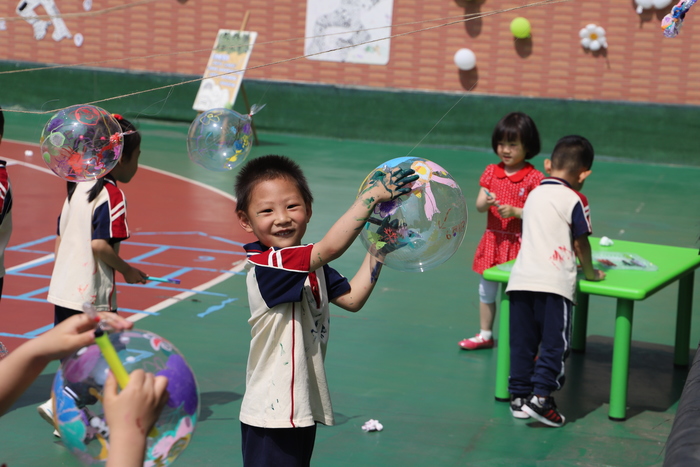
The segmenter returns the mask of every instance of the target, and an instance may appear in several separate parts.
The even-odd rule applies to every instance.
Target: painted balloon
[[[253,143],[252,122],[252,115],[242,115],[230,109],[219,108],[205,111],[193,121],[188,131],[187,144],[189,158],[194,162],[210,170],[217,171],[223,171],[232,170],[243,162],[249,154]]]
[[[59,110],[48,122],[43,129],[40,141],[43,160],[52,171],[65,180],[77,182],[94,180],[104,176],[114,168],[122,155],[123,143],[123,134],[119,123],[112,115],[102,108],[90,105],[78,105]]]
[[[153,429],[148,436],[144,467],[166,466],[173,462],[188,445],[192,437],[199,414],[199,394],[194,374],[182,355],[170,342],[155,334],[140,330],[131,330],[109,334],[109,339],[128,373],[136,369],[168,377],[169,399]],[[78,351],[63,361],[54,379],[52,390],[54,421],[61,435],[61,442],[85,465],[104,465],[109,452],[109,427],[106,423],[102,404],[103,386],[108,374],[109,368],[98,346],[94,344]]]
[[[362,243],[369,252],[383,261],[386,266],[402,271],[421,272],[435,268],[449,259],[457,250],[461,244],[466,233],[468,217],[465,199],[459,186],[449,173],[435,162],[417,157],[403,157],[390,160],[377,168],[382,171],[390,171],[398,167],[402,169],[412,168],[419,177],[411,186],[411,192],[393,200],[376,205],[360,235]],[[374,170],[365,180],[359,192],[366,189]]]

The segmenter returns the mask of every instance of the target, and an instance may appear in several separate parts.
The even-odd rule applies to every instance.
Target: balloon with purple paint
[[[122,155],[123,143],[123,134],[119,123],[112,115],[102,108],[90,105],[75,105],[58,111],[47,123],[43,129],[40,140],[41,149],[43,160],[52,171],[65,180],[78,182],[95,180],[105,175],[115,167]]]
[[[377,204],[360,234],[361,241],[370,253],[380,258],[385,265],[399,271],[414,272],[423,272],[434,268],[445,262],[457,251],[465,236],[468,217],[465,199],[458,184],[446,170],[434,162],[418,157],[400,157],[384,163],[368,175],[360,189],[361,193],[371,184],[371,177],[377,169],[383,172],[392,171],[397,168],[406,169],[413,169],[419,178],[411,184],[411,192],[390,201]]]
[[[153,429],[148,436],[144,467],[166,466],[173,462],[190,442],[199,414],[200,405],[198,388],[193,372],[182,355],[173,344],[158,335],[140,330],[131,330],[110,334],[108,336],[127,372],[139,369],[168,378],[169,399]],[[54,419],[64,445],[85,465],[99,465],[105,463],[109,452],[109,428],[106,424],[102,404],[103,386],[109,370],[109,366],[97,345],[93,344],[78,351],[64,360],[56,374],[52,388]]]

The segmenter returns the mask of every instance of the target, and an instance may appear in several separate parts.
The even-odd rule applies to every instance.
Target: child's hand
[[[498,213],[502,218],[519,217],[522,210],[509,205],[499,205],[496,203]]]
[[[93,330],[99,322],[92,319],[86,314],[83,313],[69,317],[49,331],[36,338],[32,343],[36,348],[36,355],[49,360],[64,358],[81,348],[94,343],[94,334]],[[120,330],[133,328],[133,323],[111,312],[100,312],[99,317],[107,321],[113,329]]]
[[[167,390],[168,379],[164,376],[156,376],[141,369],[136,369],[129,374],[129,383],[117,394],[117,382],[115,376],[110,372],[104,385],[103,403],[105,419],[110,429],[110,436],[125,434],[131,434],[144,438],[156,422],[169,397]]]
[[[412,187],[406,186],[419,178],[413,169],[404,169],[396,168],[392,171],[387,171],[380,169],[375,170],[370,177],[367,188],[364,192],[371,191],[375,202],[385,202],[396,198],[399,196],[410,193]]]
[[[400,227],[398,219],[389,220],[390,218],[386,216],[377,230],[377,234],[379,235],[379,240],[376,245],[377,245],[376,255],[379,261],[383,263],[386,255],[399,249],[406,246],[409,242],[401,242],[401,235],[398,231]]]
[[[598,269],[594,269],[594,278],[590,279],[586,277],[586,280],[593,281],[601,281],[605,279],[606,275],[603,271]]]
[[[130,266],[123,274],[124,278],[127,283],[139,283],[146,284],[148,275],[136,268]]]

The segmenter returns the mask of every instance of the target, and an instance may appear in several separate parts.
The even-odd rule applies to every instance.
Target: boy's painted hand
[[[377,234],[379,235],[379,240],[377,243],[377,255],[382,261],[388,254],[406,246],[409,243],[401,241],[402,236],[398,229],[405,228],[405,225],[399,225],[399,219],[388,220],[391,218],[387,217],[386,216],[377,230]]]
[[[391,171],[380,169],[375,170],[370,177],[366,191],[375,189],[381,186],[382,190],[376,190],[376,202],[383,202],[391,200],[403,195],[411,192],[411,186],[407,186],[419,178],[413,169],[402,169],[398,167]]]

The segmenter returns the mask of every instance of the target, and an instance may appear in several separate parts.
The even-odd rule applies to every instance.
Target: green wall
[[[258,131],[372,141],[397,142],[409,145],[470,147],[490,151],[490,134],[496,122],[508,112],[518,110],[530,114],[540,128],[544,154],[548,154],[559,137],[577,132],[592,140],[597,155],[649,162],[700,166],[692,135],[700,131],[700,107],[687,106],[493,96],[474,94],[454,94],[366,89],[255,80],[245,80],[245,87],[251,103],[264,103],[268,105],[254,118]],[[0,105],[9,109],[44,111],[176,84],[197,78],[192,76],[128,72],[112,70],[79,68],[56,68],[19,73],[0,74]],[[190,109],[199,85],[195,82],[95,104],[129,117],[182,121],[191,121],[197,113]],[[0,62],[0,72],[38,67],[35,63]],[[50,116],[45,114],[27,118],[41,126]],[[236,109],[243,112],[242,99],[238,98]],[[32,137],[37,137],[37,130],[28,128]]]

